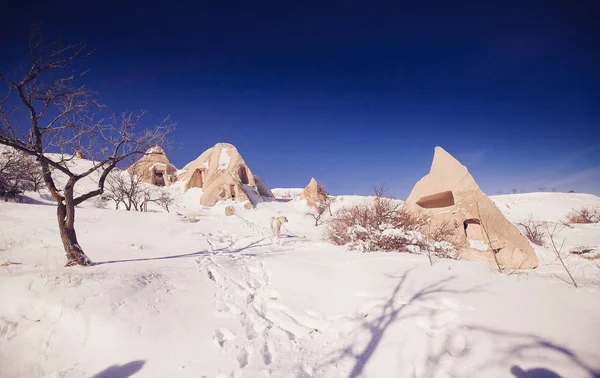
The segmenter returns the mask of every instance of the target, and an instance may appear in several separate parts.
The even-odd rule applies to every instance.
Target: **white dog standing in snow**
[[[284,216],[281,216],[277,217],[271,217],[270,220],[271,229],[275,237],[278,239],[280,238],[280,229],[282,224],[288,222],[287,218]]]

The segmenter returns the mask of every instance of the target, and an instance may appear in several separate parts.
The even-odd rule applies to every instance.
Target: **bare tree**
[[[135,210],[136,211],[141,210],[141,206],[144,200],[145,196],[143,185],[138,176],[127,173],[129,172],[117,170],[108,176],[106,182],[106,190],[105,195],[107,199],[113,201],[117,210],[118,210],[121,203],[127,211]]]
[[[321,222],[321,219],[327,209],[327,207],[324,202],[320,202],[317,206],[316,208],[312,208],[305,214],[308,216],[312,217],[315,221],[314,225],[315,227],[319,225],[319,222]]]
[[[32,158],[17,150],[12,148],[5,148],[0,151],[0,197],[4,197],[6,201],[9,197],[17,199],[22,192],[32,190],[38,191],[40,185],[39,181],[41,177],[41,170]]]
[[[563,267],[570,279],[576,289],[578,286],[575,280],[570,271],[566,265],[561,255],[562,249],[564,245],[564,239],[560,247],[558,247],[555,240],[555,236],[564,229],[564,224],[562,228],[557,230],[559,223],[556,223],[551,231],[547,223],[546,225],[546,229],[549,236],[551,246],[553,251]]]
[[[516,188],[512,188],[514,189],[511,189],[511,192],[514,194],[518,193],[518,190]]]
[[[77,205],[104,192],[105,179],[118,163],[131,156],[144,154],[152,145],[163,144],[172,127],[167,118],[155,127],[137,131],[144,113],[127,113],[107,119],[98,119],[94,112],[100,108],[96,94],[83,86],[76,85],[76,81],[82,74],[74,70],[75,62],[91,54],[84,44],[64,45],[59,42],[47,46],[35,29],[30,41],[29,52],[30,68],[23,73],[11,78],[0,73],[0,79],[7,87],[7,93],[0,101],[0,143],[14,148],[24,153],[35,157],[42,170],[44,183],[57,203],[57,216],[60,234],[67,257],[67,265],[91,265],[91,260],[86,256],[78,242],[75,230],[75,209]],[[74,151],[79,151],[93,161],[92,167],[82,172],[76,172],[70,164]],[[99,175],[97,187],[93,190],[76,195],[75,186],[80,180],[94,174]],[[51,172],[52,168],[67,176],[67,182],[62,188],[58,188]],[[27,114],[29,121],[25,128],[20,128],[16,121],[22,111]],[[57,152],[62,158],[53,158],[48,152]]]
[[[44,183],[44,179],[43,172],[39,164],[30,156],[23,156],[23,166],[24,178],[29,184],[29,188],[27,189],[37,192],[41,189]]]
[[[175,197],[168,191],[158,187],[154,188],[150,188],[146,189],[145,194],[144,201],[147,205],[147,203],[153,203],[157,204],[162,207],[165,211],[170,212],[169,207],[175,203]]]
[[[0,154],[0,197],[6,202],[10,201],[13,202],[20,202],[20,195],[23,189],[23,178],[20,172],[18,156],[14,151],[5,151]]]
[[[318,184],[319,191],[323,194],[324,198],[321,202],[322,206],[324,206],[328,211],[330,216],[334,216],[331,208],[333,202],[335,202],[335,197],[331,196],[328,191],[326,186],[322,183]]]
[[[141,176],[135,173],[131,174],[126,171],[116,171],[107,177],[106,183],[107,189],[104,195],[106,199],[114,202],[117,211],[122,204],[126,210],[145,211],[148,203],[156,203],[168,212],[171,205],[175,203],[175,197],[169,192],[160,188],[143,182]]]

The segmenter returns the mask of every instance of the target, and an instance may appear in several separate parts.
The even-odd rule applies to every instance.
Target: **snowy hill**
[[[542,368],[564,377],[592,377],[600,371],[600,342],[594,330],[600,329],[599,264],[571,254],[566,260],[581,287],[575,290],[549,249],[536,247],[541,266],[535,270],[501,274],[481,264],[438,259],[432,267],[424,256],[401,253],[360,253],[347,251],[322,241],[323,225],[314,227],[303,201],[265,202],[250,210],[234,202],[235,216],[225,217],[224,206],[200,207],[197,193],[191,190],[179,197],[176,211],[139,213],[94,208],[90,203],[77,211],[77,228],[80,245],[97,266],[66,268],[53,206],[0,203],[0,263],[7,261],[14,263],[0,268],[0,376],[16,377],[182,377],[512,377],[511,371]],[[513,223],[529,218],[560,222],[572,208],[600,206],[600,198],[588,194],[534,193],[491,197]],[[600,248],[600,224],[567,227],[559,235],[566,249],[586,243]],[[283,215],[289,219],[278,242],[269,234],[268,217]],[[369,199],[355,196],[339,196],[334,208]],[[275,195],[297,190],[273,189]],[[93,185],[93,179],[81,185]]]
[[[275,197],[278,198],[288,198],[295,199],[299,197],[304,189],[305,188],[275,188],[271,190]]]

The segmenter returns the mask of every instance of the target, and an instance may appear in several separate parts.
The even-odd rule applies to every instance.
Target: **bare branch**
[[[38,30],[34,28],[31,35],[29,50],[30,68],[18,79],[10,79],[0,73],[0,80],[7,85],[8,94],[0,99],[0,144],[11,147],[23,153],[33,156],[40,166],[44,183],[57,202],[57,211],[60,233],[68,259],[67,265],[79,264],[86,265],[90,263],[77,241],[74,225],[75,217],[75,206],[104,192],[105,182],[118,163],[130,157],[143,154],[151,147],[159,143],[166,149],[167,136],[174,128],[168,117],[154,128],[139,128],[144,112],[132,112],[104,119],[96,114],[102,107],[97,100],[97,95],[84,86],[75,85],[75,81],[86,72],[77,73],[73,67],[74,60],[86,57],[93,53],[83,44],[63,45],[60,41],[46,46]],[[94,173],[99,173],[98,187],[75,198],[74,186],[77,182]],[[77,150],[94,161],[93,166],[80,173],[71,163]],[[68,176],[68,181],[59,189],[52,175],[54,169]],[[29,119],[28,125],[20,130],[15,120],[19,118],[19,111]],[[31,180],[38,182],[39,176]]]

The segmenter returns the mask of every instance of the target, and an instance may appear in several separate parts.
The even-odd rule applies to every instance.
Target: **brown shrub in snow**
[[[450,235],[453,231],[448,227],[440,226],[430,232],[425,237],[420,231],[423,226],[427,225],[427,219],[419,215],[407,211],[401,202],[384,196],[384,189],[378,186],[375,190],[375,198],[371,201],[358,204],[344,208],[336,212],[328,225],[325,236],[327,240],[336,245],[343,245],[350,249],[359,250],[364,252],[373,251],[403,251],[414,253],[432,254],[440,257],[457,258],[455,247],[448,241]]]
[[[568,215],[569,218],[568,223],[582,224],[593,223],[600,223],[600,208],[582,208],[579,210],[575,210]]]
[[[545,222],[539,222],[535,221],[530,217],[519,224],[523,231],[524,235],[528,238],[530,242],[539,246],[543,246],[544,244],[545,226]]]

